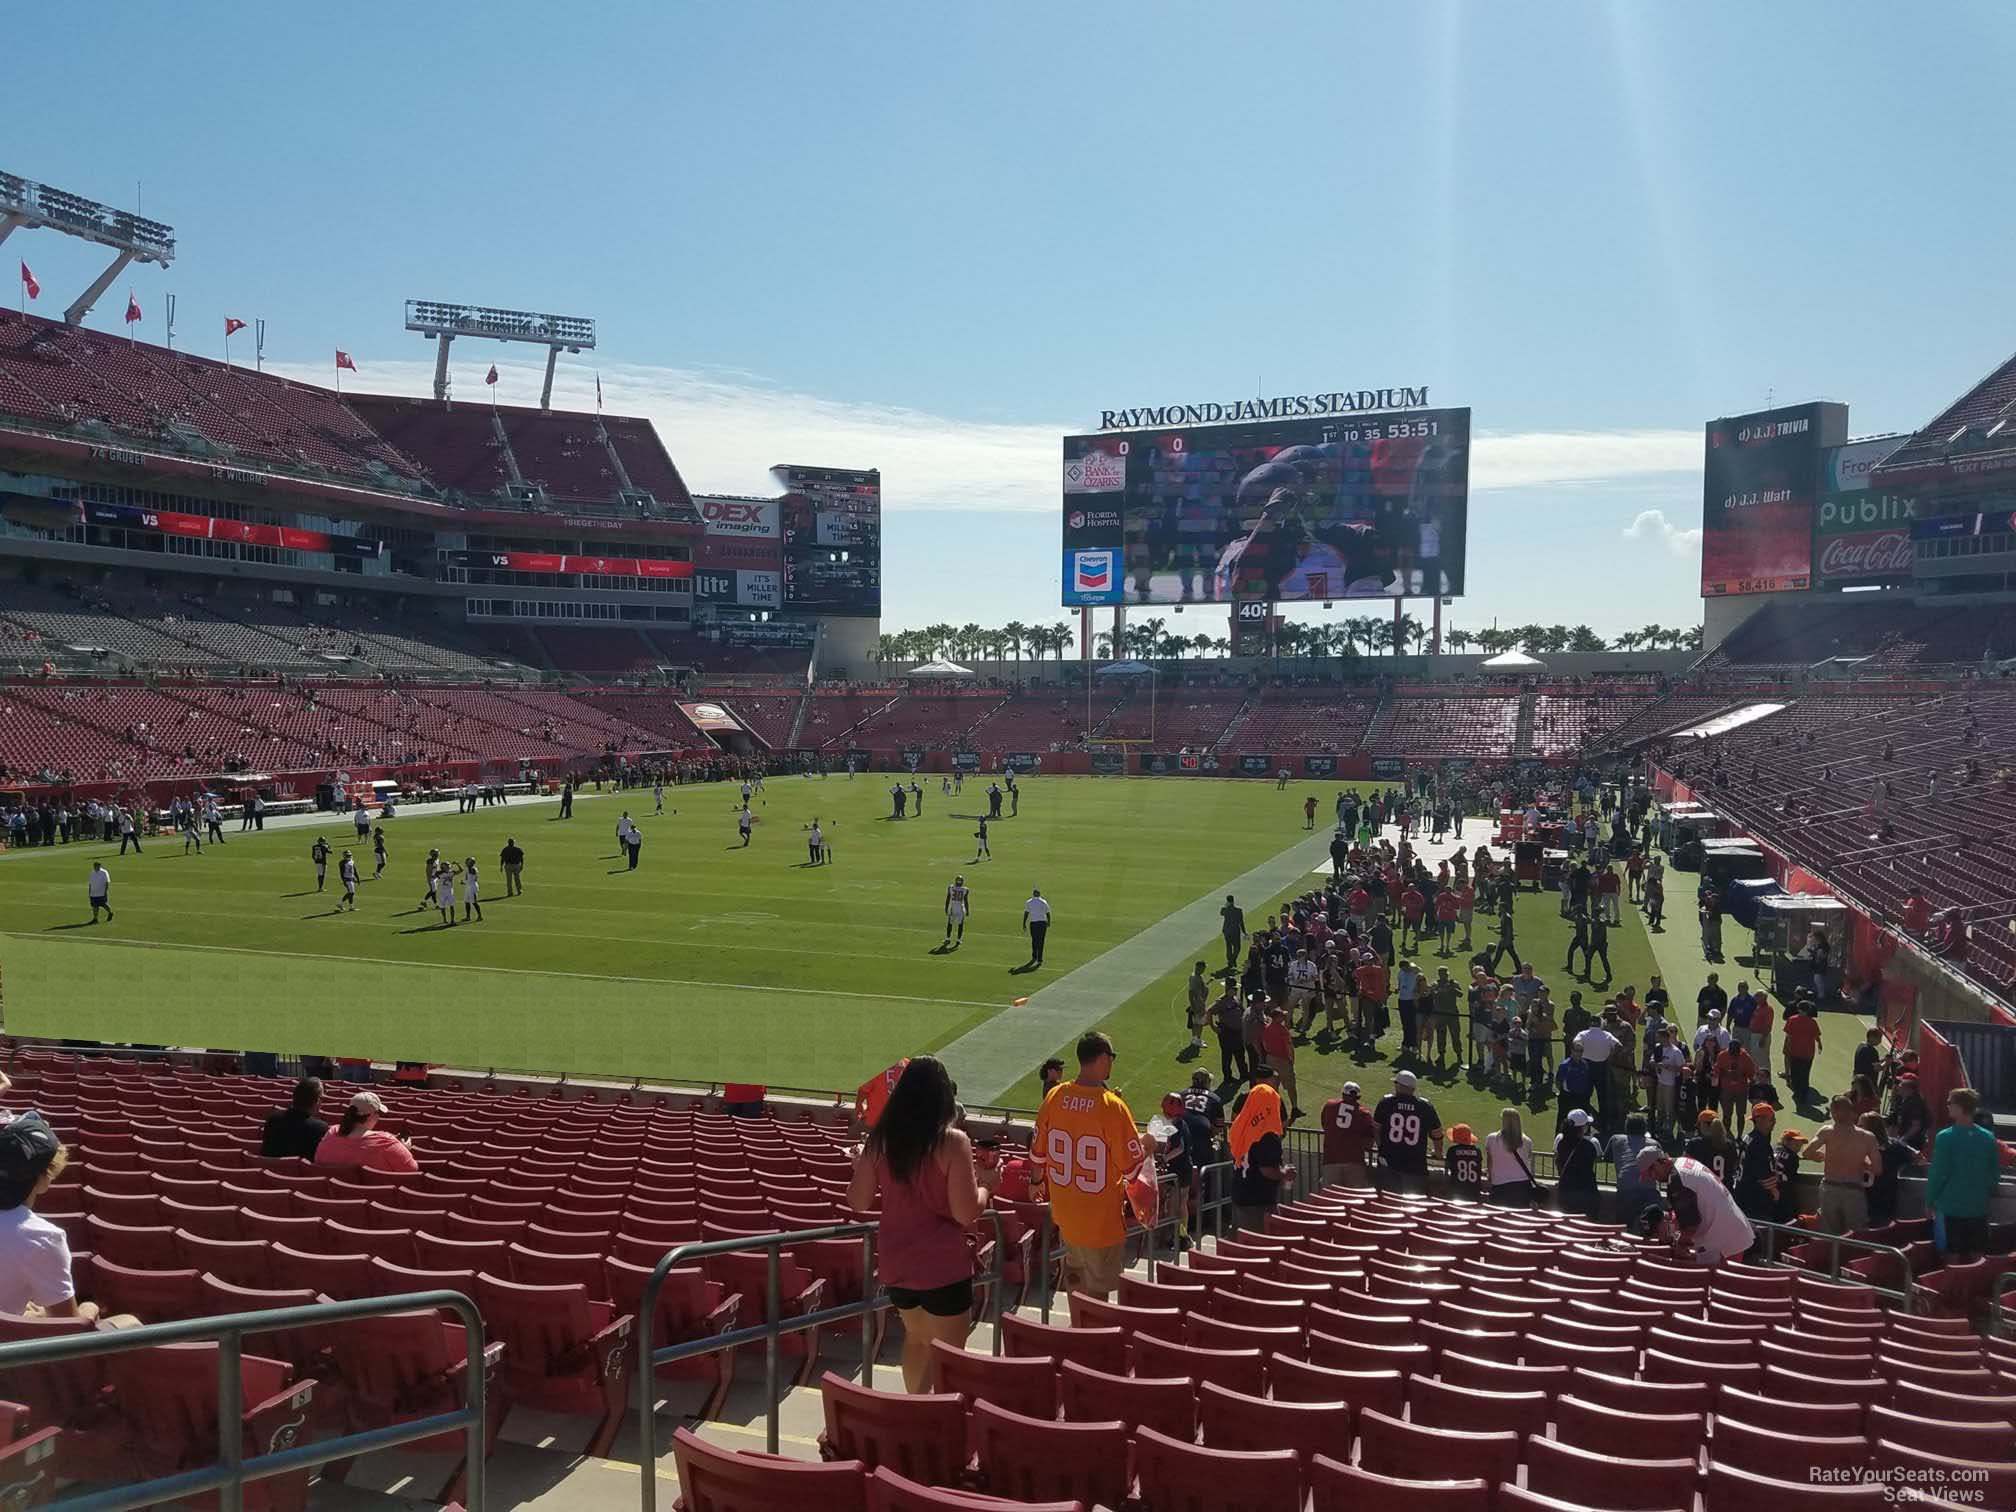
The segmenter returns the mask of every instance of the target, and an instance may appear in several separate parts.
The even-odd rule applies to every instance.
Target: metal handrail
[[[880,1222],[871,1221],[678,1245],[660,1259],[643,1289],[636,1318],[638,1398],[642,1512],[656,1512],[657,1433],[655,1379],[658,1366],[759,1342],[765,1346],[766,1451],[777,1454],[780,1440],[779,1346],[781,1337],[857,1317],[862,1319],[862,1385],[873,1387],[875,1316],[892,1305],[876,1285],[874,1246]],[[653,1350],[652,1339],[658,1297],[672,1268],[716,1255],[761,1250],[766,1254],[766,1321]],[[787,1320],[780,1316],[781,1250],[792,1245],[859,1237],[863,1242],[864,1296],[859,1300],[821,1309]],[[999,1323],[1005,1279],[1005,1238],[1000,1213],[990,1205],[985,1211],[995,1230],[994,1258],[986,1277],[989,1288],[989,1321],[995,1328],[994,1353],[1000,1353]]]
[[[1797,1244],[1823,1240],[1829,1244],[1829,1280],[1841,1282],[1841,1250],[1844,1245],[1869,1253],[1893,1257],[1901,1270],[1903,1285],[1900,1291],[1857,1280],[1845,1284],[1866,1285],[1877,1294],[1900,1303],[1903,1311],[1909,1313],[1916,1310],[1915,1275],[1909,1257],[1902,1248],[1841,1234],[1829,1234],[1785,1224],[1752,1219],[1752,1227],[1760,1237],[1772,1236],[1760,1263],[1796,1270],[1807,1269],[1779,1261],[1777,1235],[1789,1235]]]
[[[438,1290],[396,1296],[333,1302],[0,1344],[0,1372],[20,1367],[108,1355],[167,1344],[214,1341],[218,1343],[218,1461],[215,1465],[51,1503],[62,1512],[121,1512],[216,1493],[219,1512],[242,1512],[244,1484],[461,1430],[467,1435],[466,1504],[477,1512],[484,1506],[486,1393],[483,1322],[475,1303],[458,1292]],[[464,1405],[458,1410],[243,1458],[243,1383],[241,1369],[244,1336],[342,1322],[358,1318],[451,1308],[461,1320],[468,1348],[467,1391]]]
[[[1228,1232],[1224,1214],[1233,1206],[1230,1190],[1233,1165],[1227,1161],[1200,1168],[1196,1174],[1198,1186],[1198,1234],[1205,1232],[1207,1213],[1214,1220],[1210,1232],[1222,1236]],[[1049,1323],[1055,1302],[1055,1289],[1052,1282],[1052,1240],[1055,1230],[1046,1204],[1040,1230],[1036,1264],[1043,1281],[1039,1311],[1044,1322]],[[1174,1189],[1174,1179],[1165,1172],[1158,1183],[1158,1211],[1155,1223],[1145,1225],[1130,1221],[1125,1225],[1123,1242],[1142,1237],[1151,1276],[1156,1258],[1156,1235],[1167,1219],[1169,1209],[1161,1194]],[[1172,1253],[1180,1255],[1180,1247],[1172,1246]],[[996,1353],[1000,1349],[997,1328]]]
[[[1991,1300],[1988,1337],[2016,1337],[2016,1325],[2012,1325],[2010,1311],[2005,1305],[2005,1299],[2011,1291],[2016,1291],[2016,1270],[1999,1276]]]

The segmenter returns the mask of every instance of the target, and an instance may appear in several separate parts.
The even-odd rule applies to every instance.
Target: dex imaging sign
[[[747,538],[777,539],[781,536],[779,500],[761,499],[718,497],[698,497],[695,501],[708,535]]]

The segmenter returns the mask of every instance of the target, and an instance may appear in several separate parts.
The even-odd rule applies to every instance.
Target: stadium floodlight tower
[[[542,345],[548,349],[540,409],[549,411],[557,356],[563,349],[573,355],[596,347],[596,327],[593,319],[424,300],[407,300],[405,327],[438,341],[434,381],[434,398],[445,401],[449,396],[448,365],[450,343],[459,336]]]
[[[176,253],[173,227],[117,208],[0,171],[0,243],[17,229],[52,229],[115,250],[113,262],[64,310],[64,323],[77,326],[112,282],[133,262],[156,263],[166,269]]]

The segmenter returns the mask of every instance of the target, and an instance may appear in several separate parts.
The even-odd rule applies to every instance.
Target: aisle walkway
[[[1210,943],[1215,965],[1221,964],[1219,911],[1228,892],[1238,899],[1252,921],[1283,892],[1328,867],[1328,828],[1305,836],[1269,860],[1219,886],[1031,995],[1025,1004],[1005,1010],[939,1050],[969,1103],[992,1103],[1030,1073],[1040,1061],[1161,976],[1188,953]],[[1059,918],[1059,933],[1068,940],[1069,919]]]

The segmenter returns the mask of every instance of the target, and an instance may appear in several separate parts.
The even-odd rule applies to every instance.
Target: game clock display
[[[1082,435],[1064,438],[1063,601],[1066,605],[1286,602],[1461,594],[1464,590],[1470,414],[1467,408]]]

